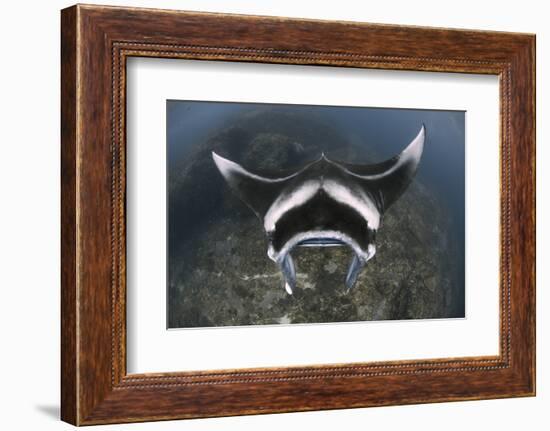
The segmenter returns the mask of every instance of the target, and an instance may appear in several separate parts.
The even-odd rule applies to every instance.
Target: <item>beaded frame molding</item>
[[[61,11],[61,92],[62,231],[61,420],[80,425],[360,407],[535,395],[535,35],[386,25],[82,5],[77,5]],[[126,177],[126,59],[133,56],[185,59],[338,66],[360,68],[493,74],[500,77],[500,220],[495,220],[500,226],[500,347],[498,356],[452,358],[215,371],[130,374],[126,372],[126,268],[125,221]]]

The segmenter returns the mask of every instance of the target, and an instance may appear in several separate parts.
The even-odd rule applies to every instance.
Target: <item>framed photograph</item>
[[[535,395],[535,35],[96,6],[79,4],[62,11],[62,155],[62,420],[82,425],[528,396]]]

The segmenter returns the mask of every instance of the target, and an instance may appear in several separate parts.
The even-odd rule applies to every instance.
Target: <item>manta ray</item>
[[[291,252],[296,246],[309,247],[349,246],[355,252],[344,283],[348,291],[353,288],[363,267],[376,253],[376,234],[381,224],[382,215],[402,194],[415,176],[423,151],[425,136],[425,128],[423,124],[418,134],[400,154],[381,163],[364,165],[339,162],[330,159],[323,154],[316,160],[289,175],[271,178],[251,172],[240,165],[213,152],[212,157],[219,171],[231,189],[256,215],[262,223],[268,240],[267,256],[278,265],[284,277],[284,286],[288,294],[292,294],[296,286],[296,271]]]

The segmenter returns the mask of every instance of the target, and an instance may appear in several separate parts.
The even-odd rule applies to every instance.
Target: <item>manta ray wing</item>
[[[221,156],[214,152],[212,152],[213,159],[218,169],[228,184],[244,203],[251,208],[254,213],[262,220],[271,205],[284,188],[287,182],[293,175],[285,177],[272,179],[258,175],[247,170],[238,164]]]
[[[380,212],[386,211],[401,195],[412,181],[415,175],[423,153],[425,138],[425,126],[423,125],[417,135],[410,143],[400,154],[380,163],[367,165],[361,165],[342,163],[337,163],[350,173],[359,179],[360,184],[372,194],[376,199]]]

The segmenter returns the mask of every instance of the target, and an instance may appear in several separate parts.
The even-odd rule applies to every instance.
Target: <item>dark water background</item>
[[[295,126],[299,129],[301,121],[328,125],[332,134],[343,141],[364,142],[369,159],[361,160],[361,153],[353,160],[334,159],[354,163],[382,161],[399,153],[417,134],[422,124],[426,126],[426,138],[423,155],[415,180],[422,184],[436,199],[448,216],[447,237],[457,249],[456,262],[458,278],[457,283],[461,288],[458,300],[454,302],[452,316],[459,316],[464,313],[464,261],[465,239],[465,113],[461,111],[342,107],[325,106],[206,102],[168,100],[167,105],[167,125],[169,209],[169,235],[168,242],[169,260],[181,255],[181,248],[192,246],[190,233],[192,229],[182,229],[181,224],[192,225],[197,221],[197,228],[206,228],[202,221],[213,215],[206,213],[194,214],[185,210],[185,196],[174,197],[172,185],[181,180],[183,166],[192,161],[199,148],[211,146],[218,136],[236,124],[246,124],[246,118],[253,118],[256,113],[263,112],[266,118],[272,117],[297,118]],[[214,181],[211,186],[202,184],[201,193],[209,200],[209,187],[220,187],[220,181]],[[174,273],[169,267],[169,285],[174,280],[170,280]],[[237,155],[234,160],[241,163]]]

